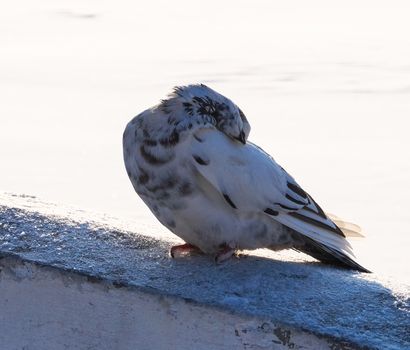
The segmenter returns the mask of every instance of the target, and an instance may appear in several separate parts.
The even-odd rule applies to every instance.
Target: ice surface
[[[366,240],[354,242],[359,262],[374,271],[410,283],[410,215],[410,186],[406,185],[410,178],[409,136],[410,122],[410,26],[408,1],[345,1],[336,3],[316,0],[274,1],[268,0],[224,2],[209,0],[205,4],[191,1],[126,1],[111,2],[90,0],[17,0],[7,2],[0,13],[0,186],[2,191],[32,194],[57,202],[97,211],[128,220],[141,219],[157,231],[164,231],[134,193],[123,166],[121,144],[122,132],[126,123],[136,114],[159,101],[176,84],[203,82],[232,98],[246,114],[252,125],[251,140],[265,148],[327,211],[360,224],[368,235]]]
[[[404,349],[410,347],[410,286],[387,280],[375,274],[363,274],[325,266],[309,259],[305,262],[300,254],[298,261],[290,256],[267,253],[245,255],[217,266],[210,258],[201,256],[172,259],[167,254],[172,241],[166,237],[157,240],[149,231],[146,235],[124,229],[120,221],[107,217],[99,217],[85,212],[44,203],[36,198],[9,194],[0,194],[0,255],[12,254],[28,260],[109,280],[122,285],[132,285],[152,293],[165,293],[197,302],[221,307],[237,312],[266,317],[281,324],[289,325],[319,334],[337,337],[368,348],[389,349]]]

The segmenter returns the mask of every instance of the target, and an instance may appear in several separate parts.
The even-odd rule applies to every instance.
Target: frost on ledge
[[[333,268],[311,261],[294,261],[281,259],[282,255],[260,256],[250,253],[217,266],[210,258],[198,256],[172,260],[168,255],[171,239],[158,239],[152,236],[127,230],[127,224],[106,216],[96,217],[84,212],[44,203],[34,197],[0,193],[0,257],[13,257],[38,264],[84,275],[157,295],[164,295],[235,313],[269,320],[277,324],[290,327],[355,345],[349,348],[410,349],[410,287],[386,280],[374,274],[365,274]]]

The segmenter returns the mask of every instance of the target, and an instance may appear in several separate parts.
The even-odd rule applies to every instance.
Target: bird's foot
[[[170,255],[173,259],[174,258],[187,255],[194,253],[201,253],[201,250],[197,247],[188,243],[187,243],[180,245],[172,246],[170,250]]]
[[[231,258],[236,252],[236,249],[234,245],[228,244],[224,244],[220,246],[220,251],[216,254],[215,258],[215,262],[218,264],[222,263],[227,260]]]

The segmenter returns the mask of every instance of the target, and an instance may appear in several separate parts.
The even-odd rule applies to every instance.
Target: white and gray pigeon
[[[123,150],[126,170],[135,190],[159,221],[187,243],[170,248],[173,256],[196,250],[213,255],[218,262],[225,260],[238,250],[264,248],[275,250],[291,248],[304,252],[323,262],[339,265],[365,272],[369,271],[356,262],[350,245],[346,238],[347,234],[356,235],[357,227],[325,213],[309,194],[268,154],[259,147],[247,140],[250,132],[250,126],[243,112],[230,100],[204,84],[176,87],[171,94],[157,105],[144,111],[129,122],[123,134]]]

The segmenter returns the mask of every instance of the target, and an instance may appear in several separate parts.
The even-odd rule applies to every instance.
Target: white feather
[[[230,100],[204,85],[191,85],[176,88],[166,100],[135,117],[127,126],[123,136],[124,160],[129,177],[136,191],[160,221],[173,232],[187,242],[196,246],[206,253],[217,253],[222,245],[244,249],[268,247],[272,249],[295,248],[328,261],[338,261],[362,271],[366,270],[354,261],[352,249],[344,235],[360,235],[360,228],[339,218],[326,215],[320,207],[272,157],[257,146],[247,141],[250,130],[250,126],[243,112]]]
[[[200,173],[222,193],[227,193],[240,211],[262,211],[268,208],[273,208],[280,213],[276,216],[271,218],[320,243],[328,246],[354,259],[352,247],[345,238],[330,231],[302,221],[288,214],[288,211],[282,209],[275,203],[284,203],[289,206],[298,206],[286,198],[289,175],[266,153],[258,147],[250,143],[243,146],[231,140],[224,135],[211,129],[199,131],[198,135],[203,142],[192,142],[192,152],[203,156],[209,161],[209,165],[205,166],[193,163]],[[324,222],[330,221],[316,216],[316,220]],[[303,206],[299,205],[299,211],[303,213]],[[304,215],[311,216],[311,212],[305,212]]]

